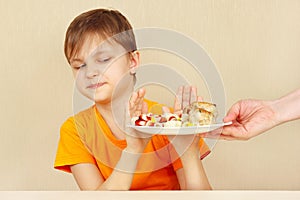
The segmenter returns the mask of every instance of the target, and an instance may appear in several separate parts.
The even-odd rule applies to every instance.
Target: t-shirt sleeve
[[[70,117],[61,127],[60,132],[60,136],[57,151],[55,160],[54,164],[54,168],[60,170],[67,172],[71,172],[70,167],[72,165],[82,163],[89,163],[96,164],[96,162],[94,158],[89,152],[83,143],[81,139],[78,134],[76,126],[73,117]]]

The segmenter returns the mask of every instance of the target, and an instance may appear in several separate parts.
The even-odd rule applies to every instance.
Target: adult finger
[[[238,103],[240,102],[236,103],[231,107],[227,113],[227,114],[223,119],[224,122],[227,122],[236,120],[240,113],[240,103]]]

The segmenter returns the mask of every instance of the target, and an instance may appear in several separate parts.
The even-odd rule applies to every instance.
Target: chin
[[[96,103],[103,104],[107,104],[111,100],[110,96],[107,92],[103,91],[100,91],[102,92],[96,90],[95,93],[88,95],[90,96],[89,100],[90,99]]]
[[[101,97],[103,98],[94,98],[93,101],[98,104],[107,104],[111,102],[111,98],[105,98]]]

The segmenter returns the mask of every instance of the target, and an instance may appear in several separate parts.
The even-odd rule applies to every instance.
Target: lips
[[[92,84],[88,86],[87,87],[87,88],[92,89],[96,89],[104,85],[106,83],[104,82],[99,82],[101,83]]]

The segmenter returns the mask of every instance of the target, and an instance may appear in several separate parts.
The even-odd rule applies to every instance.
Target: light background
[[[8,1],[0,0],[0,49],[1,53],[0,80],[1,99],[0,104],[1,136],[0,155],[1,159],[0,172],[0,190],[78,190],[72,175],[54,170],[53,166],[59,134],[60,125],[69,116],[73,114],[72,102],[73,92],[73,78],[63,54],[63,42],[66,29],[73,18],[84,11],[101,7],[118,9],[126,16],[135,28],[154,27],[166,28],[177,31],[193,39],[205,49],[216,65],[222,77],[226,94],[227,109],[235,102],[242,98],[274,99],[300,87],[300,0],[208,0],[200,1],[194,0],[186,1],[172,0],[158,1],[136,0],[120,1],[48,0],[12,0]],[[300,125],[298,120],[277,127],[249,141],[219,141],[211,154],[203,161],[213,189],[238,190],[300,190],[300,139],[299,135]],[[152,62],[162,63],[181,68],[182,61],[164,53],[144,51],[142,55],[143,63]],[[169,97],[159,94],[163,101],[169,101]],[[201,81],[196,83],[198,87],[202,87]],[[157,96],[155,91],[148,95]]]

